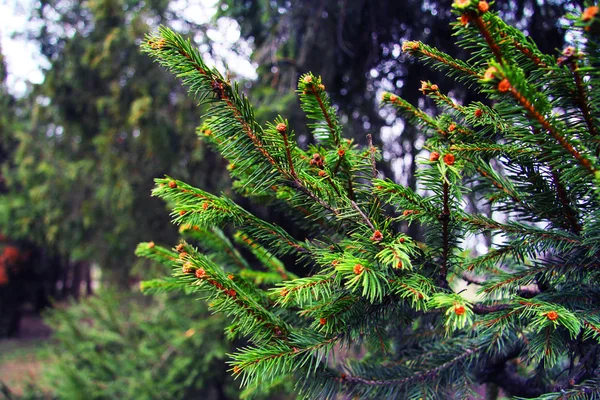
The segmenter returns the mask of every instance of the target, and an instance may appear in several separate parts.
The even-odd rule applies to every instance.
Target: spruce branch
[[[589,172],[594,175],[597,170],[586,157],[583,156],[547,119],[536,109],[534,105],[519,88],[515,79],[511,80],[509,77],[505,76],[504,80],[499,84],[499,88],[502,90],[508,91],[513,97],[542,127],[546,131],[569,153]],[[500,87],[503,81],[505,84],[506,88]]]
[[[588,128],[589,132],[592,136],[598,136],[598,132],[593,120],[588,103],[588,98],[582,77],[581,78],[579,64],[574,56],[569,63],[569,67],[573,75],[577,90],[577,101],[582,113]]]
[[[474,12],[469,12],[469,20],[474,22],[481,35],[483,36],[487,44],[495,57],[497,62],[503,63],[503,58],[502,53],[496,41],[493,37],[489,29],[490,24],[488,23],[489,19],[484,20],[478,13]],[[487,18],[488,13],[485,13]]]
[[[449,224],[451,216],[450,217],[449,198],[449,183],[444,179],[443,186],[442,200],[443,208],[442,212],[439,217],[442,225],[442,238],[443,242],[442,263],[440,267],[440,287],[447,287],[448,285],[446,277],[448,268],[449,246],[450,246],[449,239]]]

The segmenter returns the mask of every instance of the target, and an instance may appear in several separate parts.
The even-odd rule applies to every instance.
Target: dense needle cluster
[[[174,267],[172,277],[143,283],[146,291],[180,289],[204,295],[212,309],[232,317],[228,337],[244,337],[249,343],[231,355],[231,370],[247,388],[273,383],[294,375],[298,393],[307,398],[334,398],[340,394],[365,398],[464,398],[478,382],[501,386],[508,394],[544,399],[600,397],[600,226],[599,117],[600,58],[598,9],[594,5],[568,18],[581,41],[565,54],[543,55],[523,33],[505,24],[485,1],[455,0],[457,42],[475,55],[468,61],[457,60],[421,42],[404,42],[402,50],[435,68],[441,69],[481,95],[481,101],[461,105],[435,84],[423,82],[422,93],[432,99],[442,112],[437,118],[390,93],[383,93],[383,103],[426,133],[429,155],[420,159],[418,192],[381,178],[376,167],[379,154],[372,146],[361,148],[342,136],[342,127],[320,78],[309,73],[299,78],[298,94],[316,142],[304,149],[295,144],[293,129],[283,117],[263,126],[257,122],[247,98],[215,69],[209,68],[191,44],[165,27],[149,38],[144,50],[182,79],[191,92],[207,109],[205,121],[198,133],[234,166],[230,171],[238,193],[286,211],[297,220],[306,236],[297,239],[280,227],[256,217],[225,196],[214,195],[170,177],[159,179],[153,194],[167,200],[187,240],[173,251],[157,245],[140,244],[137,253]],[[402,232],[407,223],[417,224],[425,234],[418,241]],[[298,277],[280,260],[296,259]],[[459,289],[461,281],[476,289],[470,295]],[[486,250],[474,249],[473,240],[487,243]]]

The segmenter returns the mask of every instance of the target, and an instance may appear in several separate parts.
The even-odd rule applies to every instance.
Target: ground
[[[42,318],[36,315],[25,315],[21,321],[20,329],[17,337],[13,338],[0,340],[0,381],[7,385],[14,394],[21,394],[29,382],[39,382],[43,370],[49,361],[49,356],[45,347],[49,340],[51,332],[50,328],[44,324]]]

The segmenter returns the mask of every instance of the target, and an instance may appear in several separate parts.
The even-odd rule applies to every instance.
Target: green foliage
[[[95,399],[124,398],[138,399],[237,398],[236,386],[228,378],[223,364],[228,345],[223,335],[224,319],[218,315],[208,315],[202,303],[191,301],[184,296],[175,297],[155,296],[151,299],[137,296],[105,292],[97,297],[91,297],[78,304],[70,304],[67,308],[52,310],[46,319],[54,330],[54,344],[50,349],[52,354],[45,379],[56,397],[62,399],[90,398]]]
[[[107,278],[125,285],[130,267],[134,262],[132,248],[140,241],[150,239],[149,232],[161,232],[155,239],[173,243],[178,233],[170,225],[162,203],[147,196],[152,186],[151,179],[159,174],[172,173],[195,184],[219,190],[227,179],[224,174],[202,174],[218,162],[192,134],[197,122],[193,112],[195,104],[175,84],[176,80],[138,51],[140,37],[167,14],[168,1],[108,0],[85,2],[51,0],[44,3],[32,18],[39,31],[32,33],[51,64],[43,83],[34,86],[19,108],[25,122],[7,132],[15,147],[1,163],[8,193],[0,197],[0,224],[4,233],[16,238],[27,238],[55,251],[66,259],[92,261],[100,265]]]
[[[598,76],[597,13],[571,16],[571,29],[581,37],[578,48],[568,48],[560,58],[543,54],[522,34],[504,23],[486,2],[459,0],[453,4],[460,21],[453,24],[460,45],[474,53],[469,61],[459,61],[419,42],[405,42],[402,49],[474,87],[485,99],[462,105],[425,80],[420,89],[446,112],[435,118],[391,93],[383,93],[383,102],[426,132],[429,158],[419,160],[418,189],[414,190],[380,178],[376,169],[377,151],[372,145],[364,149],[341,137],[340,124],[320,77],[308,73],[299,78],[300,101],[318,141],[304,149],[293,141],[293,129],[282,116],[264,127],[256,121],[249,102],[230,81],[208,66],[190,43],[166,27],[148,38],[142,49],[178,76],[201,104],[207,104],[204,126],[198,131],[229,161],[235,189],[247,196],[268,201],[300,216],[306,237],[301,241],[275,225],[254,216],[225,196],[216,196],[168,176],[158,180],[153,194],[169,202],[175,223],[227,243],[222,247],[207,245],[202,251],[185,241],[172,254],[173,277],[144,284],[147,290],[185,290],[203,295],[212,309],[231,316],[230,332],[249,338],[250,344],[231,354],[232,373],[246,386],[277,382],[293,374],[299,394],[306,398],[335,398],[340,395],[367,398],[463,398],[471,395],[474,382],[499,384],[509,395],[544,398],[554,393],[568,393],[572,397],[596,394],[600,350],[598,310],[600,306],[599,268],[600,196],[598,104],[593,94]],[[247,279],[240,273],[248,268],[263,272],[284,269],[283,256],[303,272],[298,279],[284,272],[280,281]],[[234,235],[259,246],[243,262],[223,234],[232,228],[240,231]],[[424,230],[424,240],[415,240],[401,230],[408,222]],[[142,243],[137,253],[152,258],[168,250]],[[487,206],[488,214],[467,207],[467,199]],[[476,295],[460,290],[460,282],[474,285]],[[483,250],[473,244],[483,238],[490,240]],[[512,367],[515,362],[527,366],[516,373]],[[229,256],[240,262],[225,262]]]

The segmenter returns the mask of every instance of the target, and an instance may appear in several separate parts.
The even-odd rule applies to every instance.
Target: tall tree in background
[[[161,203],[148,197],[153,177],[166,171],[183,175],[203,187],[218,188],[224,178],[217,158],[206,152],[193,133],[198,122],[192,111],[195,103],[187,99],[174,80],[141,54],[138,49],[140,39],[147,30],[167,17],[174,19],[168,12],[169,1],[102,0],[91,2],[70,2],[58,0],[43,2],[35,19],[41,26],[35,37],[51,65],[42,84],[36,86],[27,101],[32,112],[30,127],[19,138],[13,166],[6,179],[12,194],[4,198],[6,212],[2,222],[15,234],[34,237],[38,242],[50,244],[74,262],[70,278],[76,286],[86,266],[78,261],[95,261],[112,272],[115,280],[123,283],[132,264],[135,244],[152,232],[171,242],[175,240],[176,231],[170,228]]]

